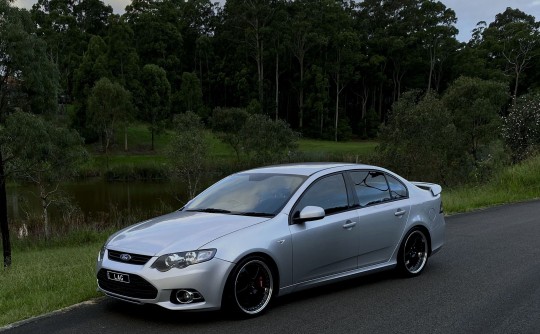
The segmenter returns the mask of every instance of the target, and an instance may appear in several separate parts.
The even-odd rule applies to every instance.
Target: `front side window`
[[[359,171],[349,173],[354,183],[355,191],[359,201],[360,206],[367,206],[384,202],[391,200],[391,197],[387,181],[383,173],[375,171]]]
[[[347,191],[344,179],[342,174],[335,174],[318,180],[310,187],[306,191],[296,206],[295,215],[299,213],[305,206],[317,206],[323,208],[325,211],[326,215],[346,210],[349,207]]]

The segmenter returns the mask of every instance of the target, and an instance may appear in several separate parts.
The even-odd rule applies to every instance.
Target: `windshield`
[[[260,216],[273,216],[279,212],[306,178],[305,176],[279,174],[256,173],[252,174],[235,174],[224,179],[214,185],[202,193],[184,208],[185,211],[195,211]]]

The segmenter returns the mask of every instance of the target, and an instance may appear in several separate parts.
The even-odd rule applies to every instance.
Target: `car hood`
[[[120,231],[113,235],[107,244],[107,249],[156,256],[175,252],[195,250],[215,239],[247,227],[260,223],[269,219],[268,217],[254,217],[211,213],[189,212],[176,212],[155,218],[129,227]]]

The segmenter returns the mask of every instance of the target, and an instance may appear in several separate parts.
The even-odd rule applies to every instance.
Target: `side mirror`
[[[325,217],[325,211],[323,208],[316,206],[305,206],[301,211],[298,216],[294,218],[294,221],[299,223],[304,222],[317,220],[321,219]]]

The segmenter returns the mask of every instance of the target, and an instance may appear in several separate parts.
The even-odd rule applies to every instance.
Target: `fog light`
[[[189,291],[185,290],[178,290],[176,294],[176,300],[181,304],[187,304],[192,302],[194,298],[193,293]]]

